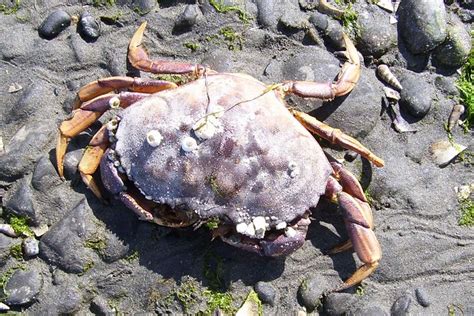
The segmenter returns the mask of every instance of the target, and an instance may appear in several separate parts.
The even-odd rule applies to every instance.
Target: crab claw
[[[132,66],[140,70],[157,74],[190,74],[199,76],[205,71],[205,67],[201,65],[164,60],[151,60],[142,45],[143,36],[147,23],[143,22],[134,34],[129,44],[129,50],[128,57]]]

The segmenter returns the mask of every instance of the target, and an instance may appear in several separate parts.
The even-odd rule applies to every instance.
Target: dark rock
[[[397,45],[397,31],[395,26],[387,22],[389,18],[389,14],[373,6],[374,10],[362,11],[358,16],[358,23],[360,27],[360,35],[357,44],[358,50],[365,56],[370,55],[378,57],[386,53],[391,48]]]
[[[352,306],[356,303],[357,299],[353,294],[343,293],[332,293],[325,297],[324,305],[324,309],[328,315],[342,315],[348,313]]]
[[[57,10],[48,15],[48,16],[43,22],[40,26],[38,30],[40,36],[47,39],[52,39],[65,29],[71,24],[71,16],[66,12],[62,10]]]
[[[257,0],[256,4],[257,4],[258,11],[257,20],[259,24],[265,27],[276,27],[279,16],[277,16],[276,7],[273,0]]]
[[[327,29],[329,24],[328,23],[328,16],[319,12],[313,12],[310,17],[309,20],[309,22],[313,24],[316,28],[317,29],[323,32],[325,32]]]
[[[381,308],[377,306],[373,306],[369,307],[359,308],[352,312],[352,311],[346,314],[349,316],[388,316],[389,314]]]
[[[270,284],[265,282],[257,282],[254,287],[255,291],[258,295],[261,301],[272,306],[274,305],[276,297],[276,291],[274,287]]]
[[[83,155],[84,151],[83,149],[78,149],[66,153],[66,154],[64,158],[64,175],[66,179],[73,179],[75,176],[77,171],[78,165]]]
[[[459,95],[459,91],[456,85],[456,79],[451,77],[439,76],[435,78],[435,84],[436,88],[440,90],[444,93],[451,96],[457,96]]]
[[[430,299],[424,288],[416,288],[415,291],[416,297],[419,304],[424,307],[428,307],[431,303]]]
[[[45,121],[38,121],[21,127],[10,141],[5,153],[0,156],[0,177],[4,181],[12,182],[33,169],[34,163],[40,157],[44,155],[44,148],[50,144],[56,134],[56,127],[50,123]]]
[[[33,174],[31,183],[34,189],[39,190],[37,191],[45,192],[50,189],[62,183],[58,175],[56,170],[48,158],[44,156],[44,157],[40,158],[36,164]]]
[[[309,310],[307,311],[312,311],[319,307],[322,303],[321,301],[324,291],[330,287],[325,277],[317,275],[317,276],[304,280],[299,287],[298,294],[302,304]]]
[[[431,107],[431,103],[435,94],[435,90],[433,86],[420,78],[418,74],[406,72],[399,76],[400,82],[403,87],[403,89],[400,94],[400,105],[405,109],[412,115],[417,118],[422,118],[427,114]]]
[[[55,306],[58,313],[63,315],[66,314],[73,314],[79,311],[81,307],[82,303],[82,295],[80,290],[70,284],[66,284],[63,289],[59,291]]]
[[[3,266],[7,262],[10,257],[10,252],[9,250],[16,240],[17,239],[13,238],[7,236],[3,234],[0,234],[0,266]]]
[[[41,274],[34,270],[16,270],[7,282],[5,287],[5,291],[8,295],[4,302],[8,305],[22,305],[27,304],[32,302],[39,293],[43,285],[43,280]]]
[[[85,39],[96,40],[100,35],[100,22],[93,16],[89,13],[88,12],[84,12],[81,16],[78,27],[79,32]]]
[[[463,65],[466,61],[471,51],[472,45],[470,34],[462,22],[453,18],[454,21],[450,22],[447,29],[448,35],[445,41],[435,51],[433,56],[436,62],[442,66],[458,68]]]
[[[85,200],[82,200],[78,205],[67,214],[57,223],[51,227],[49,231],[42,236],[40,243],[40,255],[45,261],[58,266],[65,271],[71,273],[81,273],[85,271],[93,260],[90,256],[92,250],[84,247],[85,242],[88,229],[92,224],[88,221],[88,217],[90,210]]]
[[[423,1],[415,0],[406,0],[401,2],[398,11],[399,16],[398,29],[400,34],[407,44],[410,51],[415,54],[425,53],[431,51],[445,40],[447,33],[446,11],[443,0],[427,0]]]
[[[330,44],[334,46],[337,49],[343,49],[343,36],[344,30],[342,26],[337,22],[333,20],[329,20],[329,23],[326,31],[326,35],[328,39]]]
[[[133,0],[131,5],[130,6],[132,10],[133,10],[140,15],[145,15],[147,14],[156,6],[157,2],[156,0]]]
[[[96,315],[104,315],[115,314],[116,310],[109,306],[109,304],[105,298],[101,296],[96,296],[92,301],[90,305],[90,311],[94,313]]]
[[[407,294],[405,294],[397,299],[393,304],[391,308],[391,315],[394,316],[401,316],[408,315],[409,308],[411,303],[411,297]]]
[[[178,17],[175,23],[175,27],[184,29],[189,28],[191,28],[196,22],[200,13],[199,7],[196,5],[187,5],[184,10]]]
[[[284,12],[282,16],[280,17],[279,22],[282,25],[287,28],[301,30],[307,28],[308,23],[306,17],[301,11],[297,10],[289,10],[285,12]]]
[[[29,184],[28,178],[24,178],[17,182],[7,193],[4,199],[4,206],[12,213],[16,215],[29,218],[34,225],[38,224],[37,214],[33,203],[33,197],[31,188]]]

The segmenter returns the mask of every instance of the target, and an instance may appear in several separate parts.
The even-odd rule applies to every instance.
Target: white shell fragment
[[[10,224],[0,224],[0,233],[2,233],[10,237],[18,237],[14,230]]]
[[[242,223],[237,224],[236,227],[236,231],[241,234],[244,234],[246,232],[247,228],[247,224],[242,222]]]
[[[109,106],[113,109],[118,109],[120,106],[120,100],[119,98],[115,96],[116,97],[112,97],[109,101]]]
[[[275,227],[275,229],[280,230],[282,230],[286,228],[287,227],[287,223],[285,222],[282,222],[278,223]]]
[[[386,10],[391,13],[394,12],[394,8],[391,0],[380,0],[375,4],[381,8]]]
[[[23,89],[23,87],[19,84],[15,82],[14,84],[13,82],[13,84],[9,86],[8,91],[10,93],[14,93],[19,91]]]
[[[264,217],[262,216],[258,216],[253,219],[253,223],[255,230],[255,234],[257,238],[263,238],[266,230],[266,221]]]
[[[286,237],[291,238],[295,237],[297,233],[296,230],[291,227],[287,227],[287,230],[286,228],[285,233]]]
[[[377,73],[380,78],[385,82],[389,84],[399,90],[402,90],[402,86],[398,80],[395,76],[390,70],[387,65],[383,64],[382,64],[377,67]]]
[[[6,311],[10,310],[10,307],[9,306],[5,304],[0,302],[0,311]]]
[[[163,139],[163,137],[159,131],[156,130],[152,130],[147,133],[146,138],[148,144],[153,147],[156,147],[160,145]]]
[[[181,142],[181,146],[182,150],[186,152],[190,152],[196,150],[198,147],[198,145],[195,139],[191,137],[187,136],[189,137],[184,137]]]
[[[393,16],[390,16],[389,21],[390,24],[397,24],[398,22],[397,18]]]
[[[384,86],[383,88],[385,95],[389,100],[398,101],[400,100],[400,93],[397,91],[391,88],[387,87]]]
[[[45,234],[49,229],[48,225],[44,224],[40,225],[42,226],[36,227],[31,227],[31,229],[36,237],[39,237]]]
[[[441,167],[445,166],[468,147],[447,140],[443,140],[435,143],[431,145],[430,150],[432,154],[436,164]]]
[[[262,314],[261,311],[261,304],[256,293],[252,290],[248,295],[246,299],[242,305],[236,313],[235,316],[257,316]]]

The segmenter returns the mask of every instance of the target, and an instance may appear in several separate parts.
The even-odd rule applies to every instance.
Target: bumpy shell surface
[[[235,223],[258,216],[268,216],[289,222],[317,204],[325,189],[331,168],[322,150],[312,135],[297,122],[287,110],[283,102],[274,90],[266,92],[266,86],[255,79],[241,74],[216,74],[189,83],[178,88],[157,93],[124,110],[117,132],[116,152],[127,175],[145,194],[157,202],[194,210],[202,218],[218,216]],[[224,115],[213,116],[212,123],[216,128],[214,135],[208,139],[202,140],[195,135],[193,128],[213,108],[225,109]],[[150,146],[145,139],[150,130],[158,130],[163,137],[159,146]],[[197,149],[187,152],[182,149],[181,142],[186,137],[194,137],[198,144]]]

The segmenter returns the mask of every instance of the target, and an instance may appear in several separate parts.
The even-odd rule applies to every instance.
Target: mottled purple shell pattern
[[[302,215],[311,207],[316,206],[320,197],[324,193],[331,168],[320,146],[314,138],[289,112],[280,96],[273,90],[267,91],[267,86],[248,75],[223,73],[207,76],[174,89],[162,91],[145,98],[118,114],[121,120],[117,130],[115,150],[128,177],[149,199],[181,209],[193,210],[203,219],[218,217],[234,223],[247,222],[258,216],[271,217],[274,223],[281,221],[289,222]],[[215,121],[215,134],[207,139],[199,139],[192,127],[214,109],[226,110]],[[158,146],[151,146],[147,141],[147,134],[151,131],[158,131],[163,138]],[[197,147],[191,151],[184,151],[181,144],[186,137],[196,139]]]

